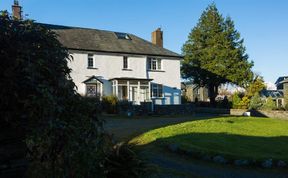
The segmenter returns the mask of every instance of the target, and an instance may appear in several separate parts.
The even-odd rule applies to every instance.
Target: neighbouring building
[[[57,33],[59,41],[66,47],[74,60],[68,62],[68,66],[72,69],[71,76],[77,87],[77,91],[83,96],[94,97],[99,97],[111,95],[115,95],[121,100],[127,100],[136,104],[153,101],[153,103],[162,105],[173,104],[181,104],[180,67],[180,60],[183,58],[179,54],[163,48],[163,33],[160,28],[152,32],[152,43],[132,34],[128,33],[116,32],[103,30],[47,24],[39,24],[48,28]],[[14,1],[13,10],[14,17],[21,18],[21,8],[16,0]]]
[[[272,98],[276,103],[276,105],[278,108],[285,107],[286,104],[285,101],[284,97],[288,95],[288,76],[282,76],[278,78],[275,83],[277,89],[275,90],[262,90],[260,93],[261,97],[268,98],[268,97],[272,97]]]
[[[193,82],[182,82],[181,84],[182,96],[184,96],[187,100],[189,102],[201,101],[208,102],[209,100],[208,89],[205,87],[201,87],[197,85],[192,83]]]

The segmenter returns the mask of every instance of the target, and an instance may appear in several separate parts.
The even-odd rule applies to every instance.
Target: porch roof
[[[83,83],[88,84],[93,84],[99,82],[103,84],[103,80],[102,82],[99,78],[96,77],[98,76],[93,76],[95,75],[92,76],[86,80],[84,81],[83,82]]]
[[[132,81],[130,80],[136,81],[134,80],[139,81],[151,81],[154,79],[140,78],[126,77],[118,77],[114,78],[108,80],[110,81],[115,80],[129,80]]]

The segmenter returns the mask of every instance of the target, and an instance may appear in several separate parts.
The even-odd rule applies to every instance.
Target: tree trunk
[[[218,86],[212,85],[212,84],[208,86],[209,95],[210,103],[211,106],[215,107],[216,105],[215,99],[218,94]]]

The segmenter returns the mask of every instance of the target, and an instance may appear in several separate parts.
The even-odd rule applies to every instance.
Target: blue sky
[[[114,31],[127,32],[137,35],[147,40],[151,40],[151,32],[158,27],[162,27],[164,34],[164,47],[176,52],[181,53],[181,48],[187,39],[188,34],[196,24],[202,12],[207,6],[213,2],[209,0],[142,0],[140,1],[132,0],[42,0],[18,0],[23,7],[24,14],[29,14],[28,18],[34,19],[38,22],[74,26],[94,28]],[[263,76],[266,82],[274,82],[279,76],[288,75],[288,0],[214,0],[220,12],[225,16],[230,15],[235,23],[237,29],[241,34],[250,57],[249,59],[254,61],[253,71]],[[11,5],[14,0],[2,0],[0,3],[0,9],[11,11]]]

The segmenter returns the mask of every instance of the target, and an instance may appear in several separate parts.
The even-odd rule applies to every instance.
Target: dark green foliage
[[[187,40],[182,49],[184,56],[184,61],[181,69],[183,78],[190,79],[196,84],[201,86],[205,85],[208,87],[210,96],[210,102],[213,104],[217,95],[220,84],[230,82],[244,87],[248,82],[252,80],[252,76],[251,67],[253,66],[253,62],[248,62],[248,56],[245,52],[245,48],[243,44],[243,39],[240,38],[240,33],[235,29],[234,24],[230,17],[223,18],[218,11],[215,4],[211,4],[202,14],[197,25],[193,29],[189,35]]]
[[[186,95],[182,95],[181,98],[181,103],[184,104],[189,102],[189,100],[187,96]],[[197,98],[197,100],[198,100],[198,99]]]
[[[108,96],[103,96],[102,99],[102,105],[103,111],[104,111],[109,114],[116,114],[117,112],[118,98],[116,96],[112,95]]]
[[[230,106],[231,102],[230,104],[226,95],[223,99],[217,100],[216,101],[216,107],[221,108],[230,108]]]
[[[134,153],[127,148],[121,149],[121,155],[117,154],[113,157],[115,152],[112,148],[111,138],[104,133],[102,124],[104,122],[96,116],[100,109],[99,100],[91,98],[82,98],[75,90],[75,85],[70,76],[70,70],[67,66],[67,60],[69,60],[69,55],[67,49],[62,46],[57,39],[56,34],[32,21],[23,21],[13,20],[4,12],[0,17],[0,58],[1,62],[0,69],[0,94],[1,98],[0,102],[1,126],[6,125],[12,125],[15,129],[10,132],[17,131],[25,141],[29,162],[28,177],[83,177],[87,178],[92,177],[105,177],[106,172],[116,174],[115,170],[119,170],[119,176],[127,174],[135,176],[145,171],[142,163]],[[113,97],[107,97],[107,102],[112,105],[108,108],[114,112],[117,104],[117,98]],[[107,161],[116,159],[121,158],[117,160],[124,167],[115,169],[114,162]]]
[[[274,102],[271,96],[269,96],[266,100],[266,101],[263,105],[261,109],[268,110],[272,110],[276,109],[276,105],[275,100]]]
[[[249,109],[257,110],[261,108],[264,102],[262,100],[259,94],[260,93],[255,93],[250,100]]]
[[[149,166],[139,158],[135,152],[133,146],[126,143],[121,143],[116,145],[115,145],[109,154],[106,158],[104,164],[105,169],[107,178],[137,178],[143,176],[153,169]],[[152,169],[148,171],[149,167]]]
[[[76,93],[74,84],[70,76],[70,70],[67,66],[68,52],[58,41],[55,34],[49,30],[40,26],[29,20],[25,21],[12,20],[5,12],[0,17],[0,58],[1,62],[0,69],[0,93],[1,123],[8,123],[25,135],[30,163],[29,176],[34,177],[94,177],[104,175],[99,161],[103,160],[102,127],[102,121],[96,117],[97,112],[97,108],[89,102],[84,102],[82,98]]]

